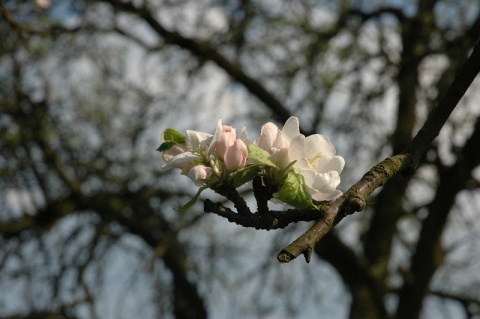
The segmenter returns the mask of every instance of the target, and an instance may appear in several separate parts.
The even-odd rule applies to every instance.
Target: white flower
[[[292,139],[298,136],[302,136],[299,130],[299,122],[297,117],[290,117],[285,124],[282,131],[275,124],[270,122],[263,125],[261,130],[261,134],[254,143],[256,145],[270,153],[274,161],[280,168],[284,168],[293,161],[289,157],[288,150]]]
[[[299,122],[297,117],[290,117],[285,124],[282,131],[274,123],[268,123],[262,126],[261,135],[254,143],[270,153],[274,162],[281,168],[287,167],[293,161],[297,161],[294,165],[294,170],[304,176],[305,183],[313,199],[320,201],[333,199],[343,193],[335,188],[340,184],[340,175],[346,162],[341,156],[335,156],[336,152],[334,147],[328,138],[320,134],[316,134],[306,137],[299,132]]]
[[[339,175],[342,171],[345,164],[343,157],[334,155],[336,154],[335,148],[327,137],[319,134],[316,134],[306,137],[302,135],[295,137],[291,142],[289,149],[289,159],[297,161],[294,166],[304,176],[305,182],[314,200],[329,200],[343,194],[335,188],[340,184],[340,177]]]

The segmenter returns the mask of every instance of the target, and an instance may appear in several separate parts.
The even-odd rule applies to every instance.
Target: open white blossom
[[[303,175],[307,187],[313,199],[318,200],[330,200],[341,195],[343,193],[335,188],[340,184],[340,175],[345,164],[343,157],[337,155],[334,147],[328,138],[320,134],[316,134],[306,137],[299,132],[299,120],[295,117],[290,117],[285,124],[282,131],[274,123],[267,123],[261,127],[261,134],[254,144],[265,150],[271,154],[273,160],[281,169],[287,167],[291,162],[296,161],[294,165],[294,170]]]

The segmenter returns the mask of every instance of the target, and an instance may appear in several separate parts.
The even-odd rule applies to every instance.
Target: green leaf
[[[173,147],[174,145],[181,144],[185,144],[185,138],[181,133],[176,130],[172,128],[167,128],[162,132],[161,139],[163,143],[156,150],[156,151],[163,152],[167,151]]]
[[[165,142],[161,144],[160,147],[157,148],[156,151],[163,152],[168,150],[173,147],[173,146],[177,144],[174,142]]]
[[[236,172],[233,176],[233,183],[235,188],[236,188],[252,180],[258,173],[261,169],[261,165],[247,165],[242,169]]]
[[[308,208],[315,208],[312,198],[305,184],[303,175],[294,172],[290,172],[286,177],[279,191],[273,194],[273,197],[278,199],[299,209]]]
[[[168,128],[164,130],[161,136],[162,140],[162,142],[173,142],[176,144],[185,144],[185,137],[178,131],[172,128]]]
[[[268,152],[253,144],[249,144],[251,145],[248,145],[248,159],[252,160],[257,163],[263,165],[269,166],[271,167],[278,168],[278,167],[273,161],[271,156]]]
[[[196,202],[197,202],[202,191],[208,188],[207,186],[202,186],[204,187],[201,187],[193,198],[183,206],[180,208],[175,210],[181,213],[183,213],[187,211],[192,207],[193,207]]]

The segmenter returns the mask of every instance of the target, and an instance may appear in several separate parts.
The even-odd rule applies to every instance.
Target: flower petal
[[[338,190],[336,190],[332,192],[327,194],[319,192],[317,192],[311,193],[312,198],[317,201],[328,201],[336,198],[342,195],[344,193]]]
[[[343,170],[345,163],[345,161],[343,157],[339,156],[335,156],[327,162],[322,168],[322,171],[317,170],[318,173],[322,173],[330,171],[335,171],[339,173],[340,174]]]
[[[295,160],[299,161],[305,159],[305,136],[301,135],[297,136],[291,140],[289,147],[288,152],[289,157],[292,161]]]
[[[185,152],[174,156],[168,161],[162,165],[161,169],[163,170],[167,170],[173,168],[181,168],[190,162],[201,159],[200,158],[200,156],[192,153],[190,152]]]
[[[243,141],[237,138],[233,144],[233,145],[228,148],[225,153],[224,163],[226,168],[230,171],[234,171],[243,168],[245,165],[248,154],[247,147]]]
[[[269,122],[269,123],[264,124],[261,129],[261,133],[255,144],[261,148],[267,151],[271,148],[274,142],[276,137],[279,130],[277,126],[273,123]]]
[[[246,144],[244,145],[248,145],[252,143],[251,142],[249,138],[248,133],[245,127],[243,127],[241,132],[240,139]]]
[[[335,149],[334,147],[328,138],[322,135],[318,134],[314,134],[306,137],[305,142],[305,156],[308,160],[316,157],[320,154],[322,158],[326,158],[329,159],[335,156]]]
[[[323,173],[318,173],[316,174],[313,182],[312,187],[319,191],[323,193],[329,193],[335,190],[337,186],[338,186],[340,182],[340,178],[338,172],[334,171],[329,171],[331,172]]]
[[[284,140],[289,144],[292,139],[298,135],[300,135],[299,125],[299,121],[297,117],[291,116],[286,122],[282,130],[282,135]]]
[[[188,150],[193,151],[198,151],[201,149],[206,149],[210,144],[211,140],[213,136],[212,135],[207,133],[189,130],[187,130],[186,133],[186,145]]]
[[[187,175],[193,181],[194,181],[195,185],[200,186],[204,184],[205,183],[205,179],[209,177],[213,172],[213,168],[202,165],[197,165],[190,169]]]

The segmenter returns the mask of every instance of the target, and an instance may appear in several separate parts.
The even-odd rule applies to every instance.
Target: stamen
[[[308,160],[309,164],[315,167],[317,166],[312,163],[314,162],[320,158],[321,158],[322,154],[321,156],[321,153],[318,153],[317,155]]]

